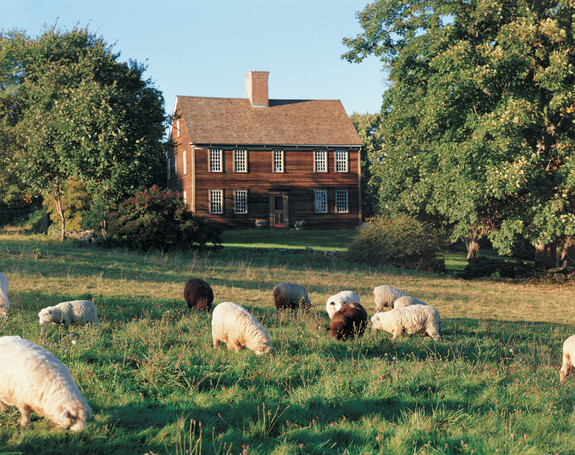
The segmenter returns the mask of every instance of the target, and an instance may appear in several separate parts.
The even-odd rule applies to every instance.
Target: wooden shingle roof
[[[248,98],[217,98],[178,96],[176,102],[180,109],[192,143],[198,145],[294,145],[331,146],[340,145],[361,146],[361,141],[340,100],[269,100],[269,107],[252,107]]]

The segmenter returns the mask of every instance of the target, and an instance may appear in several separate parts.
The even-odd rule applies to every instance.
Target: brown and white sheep
[[[311,306],[310,300],[306,288],[302,285],[291,283],[282,282],[277,284],[273,289],[273,297],[275,306],[278,311],[285,309],[295,310],[300,308],[308,310]]]

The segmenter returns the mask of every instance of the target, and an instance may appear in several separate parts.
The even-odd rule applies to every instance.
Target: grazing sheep
[[[374,288],[373,293],[375,304],[376,309],[376,313],[384,311],[385,307],[393,308],[393,304],[396,299],[403,296],[407,296],[406,293],[394,287],[387,285],[381,285]]]
[[[0,272],[0,316],[7,317],[10,308],[13,304],[13,302],[10,302],[8,298],[9,290],[9,284],[8,280],[4,274]]]
[[[357,293],[352,291],[346,290],[332,296],[327,300],[326,306],[326,310],[330,318],[331,319],[336,311],[337,311],[341,308],[343,304],[352,302],[360,304],[360,299]]]
[[[192,278],[186,282],[184,292],[184,298],[189,308],[196,308],[199,310],[211,311],[214,297],[212,289],[208,283],[201,279],[197,278]]]
[[[43,308],[38,314],[40,324],[51,323],[54,325],[62,324],[67,325],[80,325],[90,323],[95,325],[99,324],[94,303],[86,300],[77,300],[73,301],[62,302],[55,306]]]
[[[21,413],[20,425],[25,428],[30,422],[30,415],[33,411],[39,416],[48,418],[59,427],[78,431],[86,428],[86,421],[92,417],[92,412],[90,407],[82,396],[67,367],[51,353],[29,341],[17,336],[2,336],[0,340],[0,410],[7,412],[10,406],[15,406]]]
[[[345,340],[349,338],[359,337],[363,335],[368,323],[367,313],[361,304],[354,302],[343,303],[340,309],[335,312],[330,322],[329,329],[331,335],[337,340]]]
[[[563,361],[562,366],[560,372],[560,383],[563,384],[566,382],[567,377],[571,375],[575,370],[573,363],[575,359],[575,334],[566,339],[563,345]]]
[[[391,333],[394,339],[404,332],[409,335],[417,333],[424,333],[432,337],[435,341],[439,341],[440,317],[439,312],[433,307],[426,305],[412,305],[404,307],[393,309],[389,311],[376,313],[371,319],[374,330],[384,330]]]
[[[415,298],[408,296],[402,296],[395,300],[393,304],[393,308],[399,308],[408,306],[413,305],[427,305],[427,303]]]
[[[217,305],[213,311],[212,322],[212,329],[213,347],[217,348],[221,342],[226,343],[228,350],[240,351],[244,346],[251,350],[257,355],[261,355],[270,353],[272,349],[271,339],[265,329],[249,311],[243,307],[233,302],[224,302]]]
[[[306,288],[302,285],[291,283],[278,283],[273,289],[273,293],[274,303],[278,311],[285,309],[295,310],[300,307],[307,310],[311,307],[310,300]]]

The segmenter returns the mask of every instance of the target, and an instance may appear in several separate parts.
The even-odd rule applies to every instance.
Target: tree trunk
[[[50,220],[49,219],[49,214],[47,210],[47,209],[45,202],[42,206],[42,216],[40,229],[43,234],[47,234]]]
[[[54,194],[56,208],[61,220],[61,241],[65,241],[65,218],[62,206],[61,192],[58,186]]]
[[[467,258],[468,262],[469,260],[477,257],[477,255],[479,248],[479,243],[475,240],[468,240],[464,243],[466,243],[467,253]]]
[[[557,263],[557,246],[556,241],[548,244],[539,244],[535,245],[535,261],[536,265],[541,266],[545,268],[551,268],[556,267]]]

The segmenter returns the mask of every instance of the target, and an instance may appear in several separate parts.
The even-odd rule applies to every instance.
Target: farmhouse
[[[168,187],[182,193],[188,207],[194,212],[230,227],[254,227],[257,220],[263,220],[272,228],[287,228],[302,220],[308,228],[350,228],[358,225],[361,219],[360,188],[360,155],[361,141],[340,100],[277,100],[268,98],[268,72],[253,71],[245,75],[247,98],[221,98],[177,96],[170,136],[174,147],[168,163]]]

